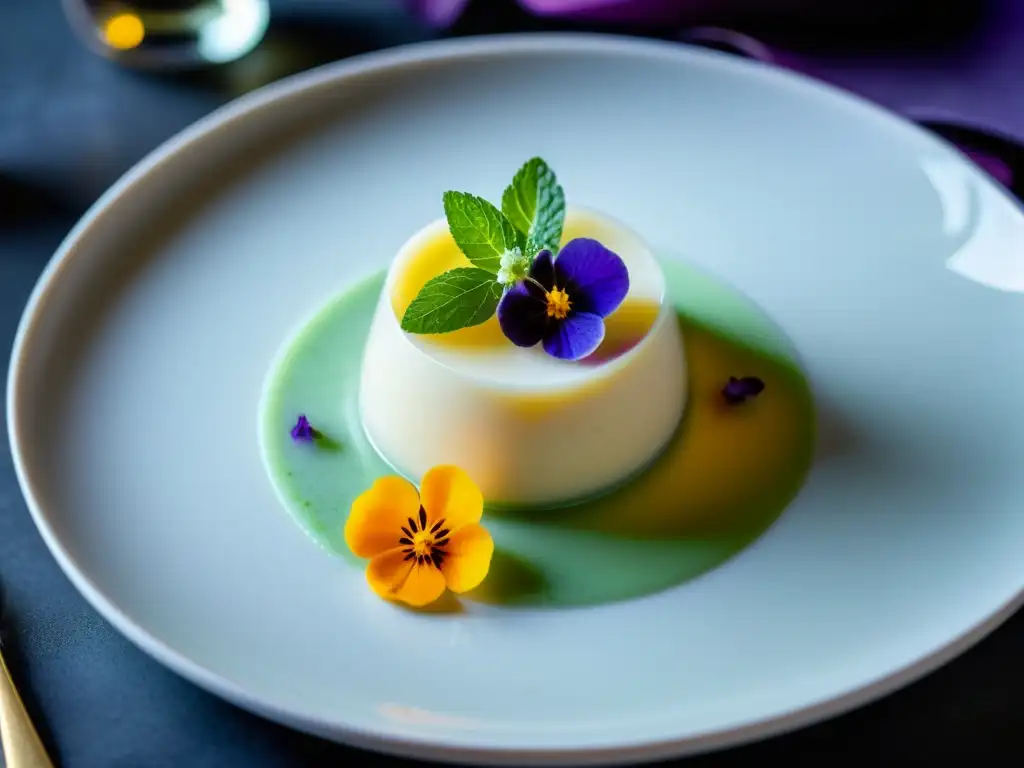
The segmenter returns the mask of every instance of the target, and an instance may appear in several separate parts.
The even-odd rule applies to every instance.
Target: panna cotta
[[[429,224],[404,243],[390,266],[369,333],[361,373],[359,404],[364,431],[376,449],[397,471],[416,481],[434,465],[455,464],[472,476],[488,502],[500,504],[556,505],[584,498],[619,485],[657,456],[673,435],[685,410],[687,380],[683,341],[676,312],[665,297],[665,278],[657,261],[641,238],[613,219],[586,209],[568,208],[560,242],[591,237],[619,256],[628,270],[628,294],[616,310],[605,319],[605,335],[597,350],[583,359],[569,362],[546,354],[541,344],[525,348],[508,342],[496,315],[477,325],[442,334],[413,334],[402,331],[402,316],[427,281],[450,269],[472,266],[455,241],[444,218]]]

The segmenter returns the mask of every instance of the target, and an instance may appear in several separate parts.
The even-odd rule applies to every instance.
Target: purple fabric
[[[688,14],[701,11],[712,5],[736,5],[736,1],[691,0],[520,0],[520,4],[526,9],[538,15],[610,23],[650,24],[655,25],[682,23]]]
[[[539,16],[589,22],[632,24],[652,26],[678,25],[716,16],[723,17],[746,13],[808,13],[844,18],[854,14],[864,14],[898,5],[906,0],[860,0],[857,4],[839,3],[828,9],[822,0],[517,0],[524,9]],[[451,25],[469,0],[406,0],[411,10],[427,22],[439,27]]]
[[[823,66],[737,31],[710,26],[685,28],[677,35],[680,41],[738,55],[818,77],[877,100],[959,147],[966,157],[1017,196],[1024,197],[1024,152],[1020,140],[986,124],[986,114],[998,111],[1009,116],[1008,123],[1024,123],[1024,101],[1005,98],[1019,89],[1020,72],[1015,68],[976,67],[981,74],[976,88],[959,88],[952,93],[943,84],[941,71],[909,67],[899,58],[889,62],[875,55],[867,68],[860,59],[859,66]],[[815,6],[808,0],[612,0],[518,0],[524,8],[538,15],[590,21],[668,25],[681,23],[688,19],[722,16],[755,10],[794,14],[807,13]],[[973,58],[993,61],[1011,58],[1017,38],[1000,34],[1002,28],[1024,25],[1024,3],[1017,0],[995,0],[993,18],[999,19],[999,28],[984,29],[973,47]],[[411,9],[429,23],[442,26],[452,24],[469,0],[408,0]],[[856,10],[861,15],[905,0],[862,0]],[[924,110],[905,103],[909,94],[931,94],[936,107]],[[827,12],[837,16],[850,13],[849,6],[840,4]],[[951,103],[941,112],[936,106]]]
[[[1004,162],[997,157],[978,150],[974,150],[969,148],[964,148],[963,151],[969,158],[990,175],[1005,186],[1011,186],[1014,176],[1012,169]]]
[[[455,22],[469,4],[470,0],[406,0],[406,4],[411,12],[431,26],[442,28],[446,28]]]
[[[1009,136],[974,123],[947,110],[912,108],[903,110],[905,116],[958,147],[963,154],[1019,198],[1024,198],[1024,145]],[[732,30],[710,27],[702,27],[682,31],[679,37],[683,41],[798,71],[806,75],[815,76],[814,68],[796,56],[769,46],[754,38]]]

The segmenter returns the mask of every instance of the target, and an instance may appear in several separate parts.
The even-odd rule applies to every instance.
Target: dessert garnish
[[[296,423],[291,430],[292,439],[298,442],[313,442],[320,436],[320,432],[313,427],[305,414],[300,414],[297,419]]]
[[[530,347],[542,341],[544,350],[552,356],[567,360],[579,360],[593,353],[601,343],[605,334],[604,319],[619,307],[628,292],[629,280],[625,265],[619,257],[593,239],[577,238],[566,244],[556,260],[548,250],[543,250],[535,257],[527,275],[506,291],[497,307],[498,320],[504,335],[517,346]]]
[[[759,377],[749,376],[739,378],[730,376],[728,381],[720,392],[728,404],[732,405],[741,404],[749,398],[754,398],[764,390],[765,384]]]
[[[401,321],[402,330],[416,334],[442,334],[487,322],[496,312],[504,335],[517,346],[530,347],[542,342],[545,352],[563,360],[579,360],[595,351],[604,337],[604,319],[619,307],[629,290],[629,273],[621,258],[595,240],[580,237],[567,243],[559,254],[565,215],[565,197],[554,173],[541,158],[533,158],[522,166],[502,195],[501,211],[484,199],[465,193],[449,191],[442,198],[452,238],[473,266],[452,269],[429,280],[406,309]]]
[[[422,607],[435,601],[448,589],[456,593],[463,593],[478,586],[487,576],[494,548],[490,534],[480,523],[483,511],[483,497],[478,487],[462,469],[449,465],[433,467],[424,475],[419,493],[409,481],[397,476],[381,477],[353,502],[344,530],[346,544],[356,556],[369,559],[366,574],[369,585],[382,598],[403,602],[414,607]]]
[[[295,425],[291,428],[290,433],[292,438],[295,442],[315,444],[318,447],[331,450],[336,450],[341,447],[340,443],[326,435],[321,431],[313,427],[305,414],[299,414]]]

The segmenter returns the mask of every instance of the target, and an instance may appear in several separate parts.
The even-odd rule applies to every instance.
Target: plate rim
[[[19,321],[9,360],[6,403],[7,430],[12,462],[22,495],[36,528],[57,564],[87,602],[124,637],[157,662],[201,688],[237,706],[289,727],[351,746],[409,758],[476,764],[613,765],[681,757],[749,743],[790,732],[847,712],[899,690],[956,658],[994,631],[1024,604],[1024,587],[984,619],[913,662],[823,700],[781,714],[722,729],[670,739],[596,747],[549,749],[475,747],[428,738],[397,737],[384,729],[356,727],[296,713],[248,692],[245,687],[203,666],[137,624],[97,587],[62,543],[33,487],[22,445],[28,440],[18,417],[24,364],[31,350],[30,341],[41,312],[66,263],[74,257],[77,244],[102,215],[160,165],[219,130],[301,92],[370,75],[435,62],[499,57],[534,51],[548,53],[590,53],[668,61],[711,64],[771,80],[778,85],[804,88],[830,99],[859,108],[864,116],[871,115],[942,145],[947,144],[887,109],[855,94],[804,75],[681,42],[587,32],[540,32],[474,36],[426,41],[357,55],[285,77],[225,103],[160,144],[124,173],[90,206],[61,242],[36,281]]]

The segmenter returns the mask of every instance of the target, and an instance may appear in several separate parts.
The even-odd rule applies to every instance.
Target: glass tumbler
[[[269,20],[269,0],[63,0],[66,15],[76,33],[91,49],[125,66],[149,69],[189,69],[230,62],[250,52],[263,39]]]

